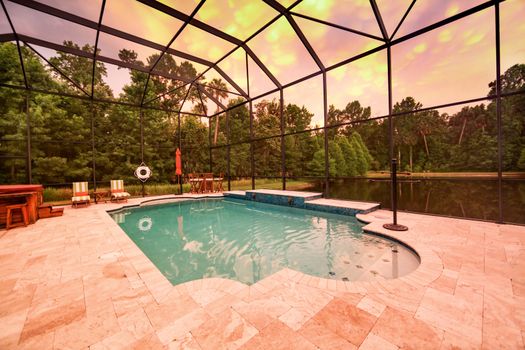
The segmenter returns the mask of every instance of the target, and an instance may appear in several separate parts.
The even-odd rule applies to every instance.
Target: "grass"
[[[401,178],[421,178],[419,179],[432,178],[450,179],[467,178],[496,179],[498,174],[494,172],[438,172],[410,173],[402,172],[397,175]],[[44,189],[44,201],[53,205],[69,204],[72,196],[72,191],[71,187],[61,188],[53,188],[49,187]],[[171,184],[145,184],[146,195],[151,196],[171,194],[179,194],[179,185]],[[281,179],[256,179],[256,188],[275,189],[282,189]],[[286,187],[289,190],[308,190],[312,185],[310,181],[287,180]],[[231,190],[247,190],[251,189],[251,179],[243,179],[231,181]],[[142,195],[142,185],[125,185],[126,191],[130,193],[132,197],[138,197]],[[370,172],[365,176],[368,178],[389,178],[390,174],[385,171],[381,172]],[[507,172],[503,173],[503,178],[525,178],[525,172]],[[183,184],[183,192],[188,193],[190,189],[189,184]],[[109,187],[98,187],[96,191],[109,191]],[[227,190],[227,181],[223,185]]]
[[[282,179],[256,179],[255,183],[257,188],[271,189],[275,189],[279,190],[282,189]],[[286,180],[286,188],[289,190],[305,190],[311,187],[311,182],[304,181],[290,180]],[[252,188],[251,183],[251,179],[247,179],[245,180],[237,180],[231,182],[231,190],[248,190]],[[225,188],[227,185],[225,182]]]
[[[54,188],[48,187],[43,190],[44,202],[56,205],[61,205],[70,204],[72,195],[72,187],[62,188]],[[145,191],[147,196],[152,196],[172,194],[179,194],[179,184],[145,184]],[[275,189],[282,189],[281,179],[256,179],[256,188]],[[246,190],[251,189],[251,179],[246,180],[239,180],[231,181],[231,190]],[[287,190],[304,190],[309,188],[311,184],[305,181],[295,181],[289,180],[287,183]],[[142,185],[125,185],[125,190],[130,193],[132,197],[138,197],[142,196]],[[190,189],[189,184],[183,184],[183,192],[188,193]],[[109,187],[97,187],[97,191],[109,191]],[[227,181],[223,183],[225,190],[227,189]]]
[[[70,203],[72,195],[72,188],[69,187],[65,188],[54,188],[48,187],[44,189],[43,197],[44,195],[44,202],[58,205],[61,204],[66,204]],[[170,194],[178,194],[179,190],[179,185],[165,184],[146,184],[145,189],[146,195],[150,196]],[[125,190],[133,197],[138,197],[142,195],[142,185],[126,185]],[[97,187],[97,191],[109,191],[110,187]],[[183,192],[189,192],[189,185],[183,184]]]

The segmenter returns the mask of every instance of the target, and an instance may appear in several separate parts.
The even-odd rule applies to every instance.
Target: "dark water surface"
[[[422,179],[420,180],[400,180],[398,194],[398,209],[409,211],[434,214],[497,221],[498,217],[498,180],[474,179]],[[390,181],[383,179],[379,180],[363,179],[346,179],[330,181],[329,192],[329,198],[377,202],[381,203],[382,208],[390,208]],[[505,222],[525,224],[525,180],[504,180],[502,190],[503,208],[503,218]],[[310,190],[322,191],[322,183],[316,183]]]

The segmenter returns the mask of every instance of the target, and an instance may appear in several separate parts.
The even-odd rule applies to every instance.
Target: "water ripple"
[[[184,202],[127,210],[126,214],[119,217],[121,227],[156,265],[172,283],[176,284],[203,277],[220,277],[236,279],[244,283],[251,284],[287,266],[319,277],[344,280],[372,280],[376,278],[392,278],[401,276],[415,269],[419,263],[417,257],[409,250],[390,241],[363,233],[360,224],[352,217],[343,216],[251,202],[226,200],[203,200],[192,202]],[[137,224],[146,214],[156,224],[147,232],[139,231]],[[392,246],[398,251],[393,253]]]

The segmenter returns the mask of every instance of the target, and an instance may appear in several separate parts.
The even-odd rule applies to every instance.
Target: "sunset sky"
[[[488,83],[495,79],[495,42],[494,7],[394,46],[392,50],[394,103],[407,96],[413,96],[425,106],[430,106],[484,96],[488,91]],[[372,106],[372,115],[385,115],[388,111],[386,51],[384,50],[328,72],[328,102],[342,109],[349,101],[358,100],[365,106]],[[247,43],[247,44],[283,85],[319,70],[285,17],[281,17],[268,28]],[[166,45],[183,23],[133,0],[107,0],[102,24]],[[195,17],[241,40],[247,39],[259,28],[279,14],[260,0],[207,0]],[[296,21],[326,67],[381,45],[380,41],[294,16]],[[23,6],[6,1],[6,6],[17,32],[58,43],[71,39],[81,45],[87,43],[94,45],[96,34],[94,30],[34,11]],[[368,0],[303,0],[292,11],[374,35],[381,36]],[[525,63],[525,0],[506,0],[501,7],[502,72],[515,63]],[[471,0],[418,0],[394,38],[398,38],[484,2]],[[236,46],[190,25],[186,27],[171,47],[215,62]],[[284,90],[285,101],[305,106],[315,114],[313,124],[322,124],[323,99],[322,94],[322,80],[319,76]],[[101,0],[41,0],[39,1],[94,21],[98,20]],[[135,49],[141,60],[158,51],[101,33],[99,43],[102,55],[117,58],[119,48]],[[411,0],[376,0],[390,36]],[[247,91],[245,50],[239,49],[218,65]],[[250,95],[255,96],[276,87],[250,59]],[[129,79],[127,71],[108,64],[107,81],[117,96]],[[192,12],[199,1],[183,0],[162,0],[161,2],[187,14]],[[10,32],[4,13],[0,12],[0,33]],[[214,71],[206,74],[207,81],[220,76]],[[46,56],[52,56],[54,51],[38,48]],[[201,72],[207,67],[194,63],[197,71]],[[285,7],[294,1],[280,0]]]

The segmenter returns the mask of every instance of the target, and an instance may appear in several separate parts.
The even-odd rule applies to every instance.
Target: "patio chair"
[[[199,176],[198,174],[190,173],[188,175],[188,181],[190,184],[190,193],[193,194],[198,193],[198,191],[200,186],[199,181]]]
[[[72,206],[76,208],[81,204],[89,205],[90,203],[90,197],[88,191],[88,182],[74,182],[73,185],[73,189]]]
[[[215,192],[224,192],[223,187],[224,173],[220,173],[219,177],[215,177],[214,179],[215,187]]]
[[[110,181],[111,201],[115,201],[124,200],[127,202],[128,197],[130,197],[129,193],[124,191],[124,184],[123,180],[112,180]]]
[[[206,193],[213,192],[213,174],[211,173],[202,173],[201,176],[202,180],[199,193]]]

